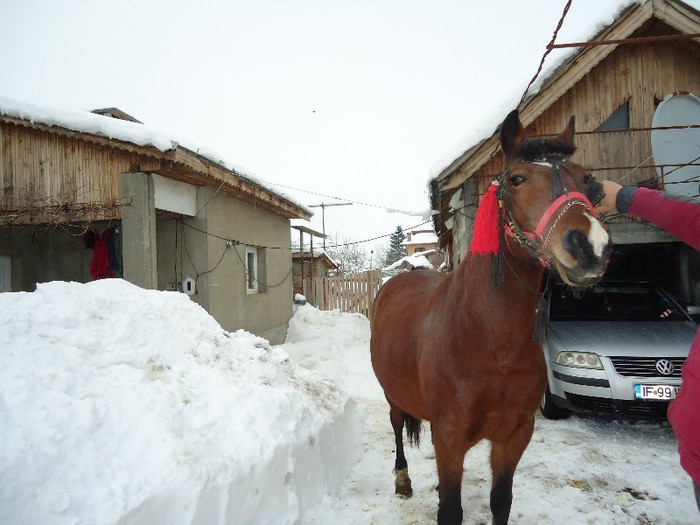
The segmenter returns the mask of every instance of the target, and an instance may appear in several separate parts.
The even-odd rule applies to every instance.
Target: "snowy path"
[[[575,416],[563,421],[549,421],[537,414],[535,433],[515,474],[511,524],[624,525],[688,525],[700,523],[689,478],[679,465],[675,436],[668,424],[619,422]],[[394,445],[387,404],[372,371],[369,354],[369,326],[367,320],[358,315],[319,311],[304,307],[292,321],[290,343],[283,345],[299,363],[331,379],[366,408],[367,414],[361,453],[339,495],[325,499],[318,505],[304,513],[298,525],[435,525],[437,509],[437,475],[428,425],[424,424],[420,450],[407,446],[406,453],[415,494],[409,500],[394,496],[393,488]],[[481,442],[466,455],[462,497],[465,524],[491,524],[491,516],[488,502],[491,478],[488,461],[489,443]]]
[[[538,416],[535,433],[516,473],[511,523],[554,523],[618,525],[629,524],[688,525],[698,523],[690,482],[678,465],[675,440],[670,426],[651,423],[624,423],[574,417],[565,421],[548,421]],[[414,491],[413,498],[406,499],[393,495],[393,438],[388,419],[388,407],[384,401],[373,399],[358,399],[368,410],[362,453],[340,495],[335,498],[328,498],[304,517],[299,525],[313,525],[332,522],[336,525],[434,525],[437,510],[436,473],[428,425],[424,424],[421,447],[406,449]],[[464,524],[491,524],[488,502],[490,475],[488,460],[489,444],[482,442],[466,456],[463,487]]]

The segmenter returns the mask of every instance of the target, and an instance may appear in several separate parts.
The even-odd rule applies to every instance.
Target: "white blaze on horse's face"
[[[550,163],[545,161],[535,161],[531,163],[533,164],[549,168],[550,170],[554,167],[553,164]]]
[[[588,240],[592,247],[595,255],[600,258],[603,254],[609,243],[609,234],[595,217],[584,211],[584,215],[591,223],[591,225],[588,236]]]
[[[610,248],[610,241],[608,233],[603,227],[596,217],[587,211],[583,211],[573,223],[554,234],[553,238],[550,262],[564,282],[572,286],[583,286],[597,281],[604,273]],[[586,227],[575,227],[575,224]]]

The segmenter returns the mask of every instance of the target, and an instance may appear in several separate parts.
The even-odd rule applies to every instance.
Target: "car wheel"
[[[548,384],[547,386],[540,405],[540,412],[546,419],[555,420],[566,419],[571,415],[571,411],[567,409],[561,408],[555,405]]]

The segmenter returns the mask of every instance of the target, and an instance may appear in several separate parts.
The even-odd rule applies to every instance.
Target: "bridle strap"
[[[552,202],[539,220],[534,232],[523,231],[512,217],[508,196],[504,188],[506,184],[501,184],[499,199],[501,199],[505,208],[505,219],[504,230],[506,235],[514,239],[527,250],[530,256],[536,259],[546,268],[552,266],[542,256],[543,249],[548,243],[557,224],[570,208],[574,206],[583,206],[594,218],[598,215],[587,196],[580,191],[569,192],[560,174],[560,167],[570,173],[563,163],[567,160],[560,157],[550,157],[533,161],[533,163],[549,165],[552,175]],[[506,169],[502,174],[505,183]],[[578,185],[574,179],[578,189]]]
[[[545,230],[550,222],[557,222],[569,206],[574,203],[582,205],[588,209],[594,217],[598,215],[590,201],[583,193],[577,192],[568,192],[561,195],[554,200],[547,209],[541,218],[534,232],[535,237],[542,239]],[[561,207],[561,211],[557,212]],[[565,205],[569,203],[568,207]]]

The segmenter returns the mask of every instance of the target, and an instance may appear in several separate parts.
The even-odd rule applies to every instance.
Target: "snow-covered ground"
[[[537,414],[535,433],[516,471],[511,519],[513,524],[628,525],[687,525],[700,523],[690,479],[679,465],[675,437],[668,423],[620,422],[574,417],[561,421],[549,421]],[[393,494],[394,441],[388,415],[388,406],[371,369],[369,354],[369,328],[367,320],[359,315],[323,312],[304,305],[293,318],[287,343],[283,346],[295,360],[326,375],[367,409],[368,415],[360,457],[339,495],[325,497],[322,503],[306,512],[300,521],[300,525],[435,525],[437,510],[437,475],[428,425],[424,424],[424,438],[419,449],[407,447],[406,452],[414,493],[409,500]],[[488,460],[489,444],[483,441],[466,455],[462,497],[465,524],[490,524],[489,494],[491,478]]]
[[[393,495],[393,439],[386,403],[371,370],[369,355],[369,323],[361,315],[319,311],[308,305],[299,308],[291,322],[286,344],[276,347],[246,332],[226,333],[197,305],[180,293],[144,291],[118,279],[85,284],[59,283],[41,284],[35,293],[0,293],[0,524],[183,524],[412,525],[434,524],[437,509],[436,474],[427,425],[420,449],[406,449],[415,495],[409,500]],[[534,437],[516,473],[511,523],[630,524],[691,524],[700,522],[689,479],[678,465],[675,438],[667,424],[611,422],[576,417],[554,423],[538,417]],[[467,454],[463,487],[465,523],[490,523],[488,443],[481,443]]]

